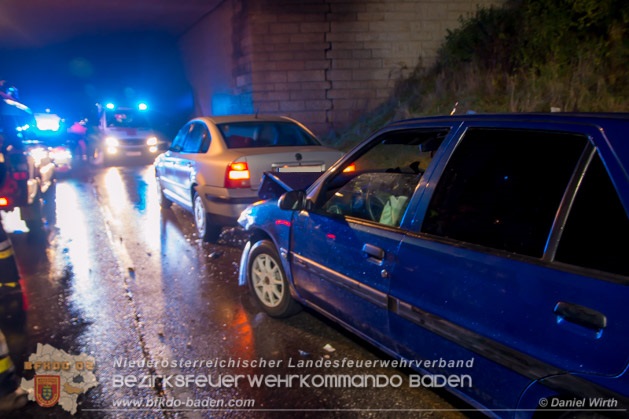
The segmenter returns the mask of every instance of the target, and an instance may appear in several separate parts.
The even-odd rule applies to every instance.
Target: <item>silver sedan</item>
[[[159,155],[154,162],[160,204],[167,208],[174,202],[192,212],[199,236],[207,241],[214,241],[220,236],[222,226],[234,224],[242,211],[250,204],[259,200],[257,193],[263,173],[267,171],[284,172],[323,172],[344,154],[340,151],[323,146],[311,131],[295,120],[280,116],[237,115],[214,117],[198,117],[191,120],[181,128],[168,151]]]

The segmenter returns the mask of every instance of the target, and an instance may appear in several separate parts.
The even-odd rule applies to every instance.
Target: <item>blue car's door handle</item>
[[[595,310],[576,304],[564,302],[558,302],[554,308],[554,312],[558,317],[559,320],[563,320],[580,325],[580,326],[597,331],[600,331],[606,327],[607,319],[605,315]]]
[[[377,264],[382,265],[385,255],[384,250],[376,246],[369,244],[364,244],[362,250],[367,260]]]

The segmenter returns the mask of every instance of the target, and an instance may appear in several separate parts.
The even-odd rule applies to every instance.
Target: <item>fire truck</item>
[[[9,212],[19,207],[21,217],[30,231],[40,230],[44,225],[44,221],[53,222],[56,214],[56,189],[55,177],[56,167],[49,148],[41,145],[37,136],[35,119],[30,108],[18,101],[16,96],[2,91],[0,95],[0,210]]]

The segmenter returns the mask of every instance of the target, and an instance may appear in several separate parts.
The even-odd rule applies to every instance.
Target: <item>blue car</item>
[[[262,309],[272,317],[292,316],[304,305],[321,313],[418,371],[426,388],[444,386],[490,417],[570,417],[596,412],[597,417],[627,417],[629,393],[629,114],[498,114],[427,117],[389,124],[352,150],[305,189],[292,189],[291,179],[269,173],[282,195],[253,204],[241,214],[240,223],[251,235],[241,259],[239,282],[248,286]]]

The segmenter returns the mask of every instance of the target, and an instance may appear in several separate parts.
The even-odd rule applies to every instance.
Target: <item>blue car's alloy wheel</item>
[[[260,240],[253,245],[248,262],[248,276],[249,284],[258,303],[265,312],[271,316],[276,317],[284,317],[292,315],[299,311],[301,307],[291,296],[289,286],[279,256],[272,243],[267,240]]]

